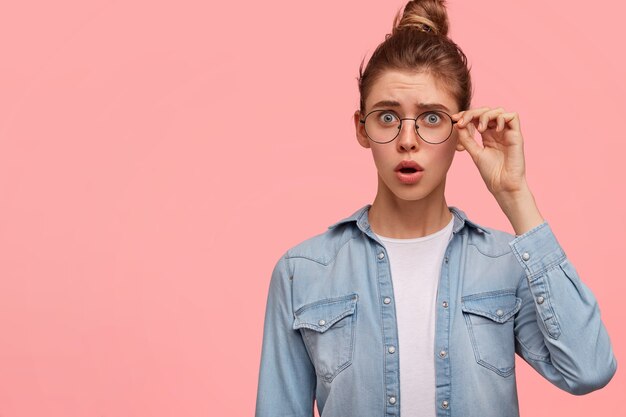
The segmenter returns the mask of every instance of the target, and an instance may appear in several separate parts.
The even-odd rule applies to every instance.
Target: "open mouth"
[[[403,160],[395,166],[395,170],[398,174],[402,174],[409,175],[415,174],[423,170],[421,166],[415,161],[411,160]]]
[[[416,163],[411,163],[403,162],[399,164],[399,166],[396,170],[396,174],[398,179],[401,183],[408,184],[413,184],[417,183],[422,176],[423,169]]]

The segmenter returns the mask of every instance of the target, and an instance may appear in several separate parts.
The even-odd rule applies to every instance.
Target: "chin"
[[[411,185],[407,185],[398,187],[391,188],[391,192],[393,193],[396,198],[407,201],[416,201],[421,200],[430,195],[432,190],[426,190],[418,184]]]
[[[380,178],[379,187],[383,187],[387,188],[388,193],[400,200],[409,201],[418,201],[428,197],[431,197],[435,189],[428,184],[428,181],[424,181],[424,178],[419,182],[412,184],[403,184],[399,182],[395,176],[386,179]]]
[[[421,193],[403,193],[399,194],[394,194],[400,199],[406,201],[418,201],[423,200],[423,199],[428,196]]]

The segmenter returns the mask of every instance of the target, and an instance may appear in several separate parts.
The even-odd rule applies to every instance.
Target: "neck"
[[[443,228],[450,222],[452,215],[447,205],[443,192],[435,193],[418,200],[402,200],[390,192],[386,194],[380,187],[376,197],[369,210],[368,219],[373,232],[381,236],[404,239],[422,237],[434,233]]]

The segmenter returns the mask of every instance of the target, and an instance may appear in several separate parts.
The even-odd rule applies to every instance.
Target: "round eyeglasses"
[[[416,118],[400,118],[394,111],[388,110],[373,110],[366,115],[364,119],[359,121],[364,125],[365,131],[369,139],[377,143],[383,144],[393,141],[399,134],[401,130],[403,120],[411,120],[415,121],[415,130],[418,136],[427,143],[434,144],[439,144],[445,142],[451,135],[455,123],[449,114],[440,110],[430,110],[422,113]]]

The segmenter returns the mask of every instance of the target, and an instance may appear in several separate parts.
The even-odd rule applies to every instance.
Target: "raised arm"
[[[550,227],[540,214],[526,180],[522,133],[518,113],[507,112],[501,107],[494,109],[484,107],[465,111],[453,115],[459,135],[459,141],[472,158],[488,188],[509,220],[517,236],[508,244],[527,275],[520,282],[516,292],[522,300],[522,306],[515,319],[516,350],[532,367],[557,386],[573,394],[584,394],[605,386],[615,373],[617,366],[607,331],[601,320],[598,304],[590,289],[583,283],[555,237]],[[482,137],[482,147],[472,138],[477,128]]]

